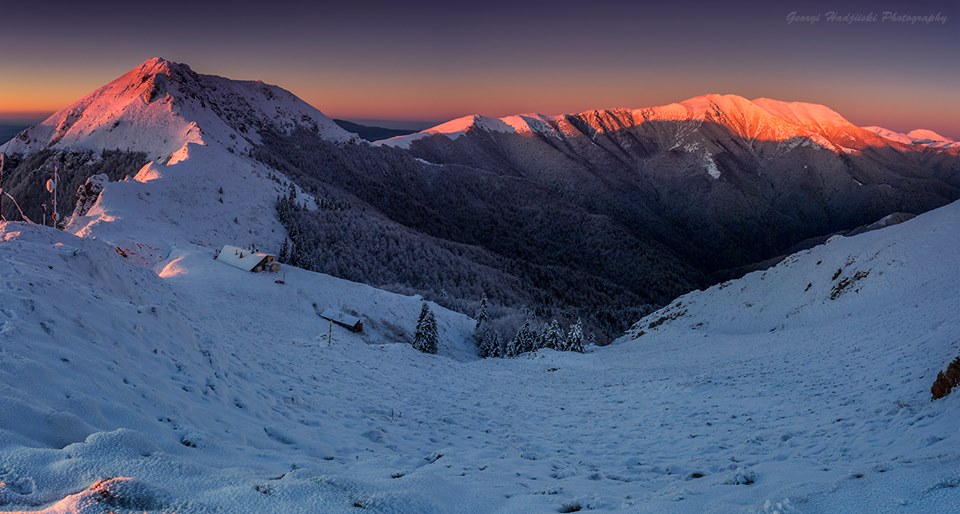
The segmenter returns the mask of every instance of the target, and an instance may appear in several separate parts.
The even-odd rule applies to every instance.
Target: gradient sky
[[[396,119],[440,121],[471,113],[497,116],[524,112],[563,113],[610,107],[640,107],[663,104],[710,92],[828,104],[856,123],[905,130],[923,126],[960,139],[960,10],[955,2],[760,2],[696,2],[671,0],[648,6],[641,2],[483,1],[431,1],[421,2],[343,1],[336,4],[238,0],[213,7],[210,2],[170,0],[159,2],[12,2],[0,2],[0,120],[24,112],[53,112],[155,55],[189,64],[198,72],[269,82],[287,88],[331,116],[353,119]],[[831,10],[841,13],[899,12],[906,15],[946,15],[946,24],[870,23],[787,23],[787,14],[822,15]]]

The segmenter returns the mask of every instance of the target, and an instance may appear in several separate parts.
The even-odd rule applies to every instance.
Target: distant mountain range
[[[901,143],[856,126],[823,105],[761,99],[751,100],[733,95],[706,95],[670,105],[640,109],[599,110],[558,116],[520,115],[501,118],[467,116],[418,133],[382,141],[376,144],[403,148],[431,163],[466,165],[540,182],[576,203],[632,225],[635,230],[651,233],[710,274],[768,257],[811,237],[867,224],[893,212],[920,212],[956,198],[960,181],[956,147],[919,142]]]
[[[926,146],[937,148],[960,148],[960,143],[930,130],[922,129],[913,130],[906,133],[901,133],[876,126],[865,127],[863,128],[881,136],[887,139],[905,144]]]
[[[332,120],[343,129],[358,135],[363,139],[371,142],[411,134],[418,132],[417,130],[397,129],[365,125],[344,120],[338,119]]]
[[[0,146],[8,159],[4,185],[28,216],[40,218],[47,195],[41,186],[55,166],[60,170],[61,220],[72,214],[75,192],[95,173],[109,180],[102,193],[70,218],[68,230],[125,245],[221,244],[250,243],[277,251],[288,235],[294,264],[402,292],[423,294],[470,314],[484,292],[499,306],[504,317],[582,317],[601,340],[619,333],[630,323],[679,294],[743,272],[831,234],[856,230],[882,220],[904,219],[960,198],[960,150],[953,146],[906,142],[857,127],[826,106],[711,94],[660,107],[590,111],[557,116],[464,117],[424,131],[367,144],[387,131],[336,122],[280,87],[198,74],[185,65],[154,58]],[[3,215],[20,218],[12,202],[4,202]],[[280,196],[289,199],[279,214],[275,206]]]

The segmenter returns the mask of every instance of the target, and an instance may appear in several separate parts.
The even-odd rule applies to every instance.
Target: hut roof
[[[328,308],[319,315],[323,318],[340,324],[353,327],[354,326],[361,322],[360,318],[353,316]]]
[[[249,250],[229,245],[225,245],[217,257],[217,260],[246,271],[250,271],[272,255],[260,252],[252,252]]]

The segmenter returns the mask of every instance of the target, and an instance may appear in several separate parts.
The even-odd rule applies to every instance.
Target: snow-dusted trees
[[[296,252],[297,242],[302,232],[301,226],[293,222],[296,218],[299,207],[297,204],[297,195],[295,186],[290,184],[287,195],[284,197],[278,198],[276,207],[279,221],[287,227],[290,238],[290,243],[286,238],[281,247],[278,258],[280,262],[287,263],[297,266],[302,266],[302,263]]]
[[[495,353],[499,353],[499,341],[496,337],[496,335],[489,325],[487,312],[488,302],[485,292],[481,299],[479,308],[476,314],[476,322],[474,335],[473,337],[480,357],[484,358],[496,356]]]
[[[566,339],[566,343],[563,351],[583,352],[583,341],[584,339],[581,320],[579,318],[576,323],[570,327]]]
[[[658,252],[642,251],[644,273],[635,273],[638,254],[648,244],[625,233],[620,224],[608,228],[593,214],[553,203],[555,194],[544,196],[544,188],[488,173],[477,174],[456,165],[427,166],[402,150],[361,145],[346,149],[302,130],[289,134],[264,132],[262,144],[252,151],[255,157],[297,183],[296,210],[281,220],[290,235],[291,265],[369,284],[407,295],[418,294],[443,306],[473,316],[483,291],[491,299],[487,313],[502,342],[509,341],[520,327],[494,320],[517,314],[520,305],[532,306],[531,319],[572,321],[579,317],[603,338],[619,336],[633,322],[675,296],[690,281],[676,273],[678,259],[660,261]],[[515,208],[523,202],[547,201],[542,214],[517,223]],[[316,200],[316,208],[299,208],[307,195]],[[434,181],[436,174],[452,178],[448,181]],[[458,199],[465,197],[477,199],[464,205]],[[281,196],[290,203],[286,189]]]
[[[548,348],[560,351],[564,351],[567,345],[566,336],[558,321],[555,319],[545,325],[541,333],[538,348]]]
[[[498,357],[500,352],[498,336],[491,331],[483,329],[475,334],[478,355],[483,358]]]
[[[480,306],[475,316],[476,320],[476,330],[479,331],[482,325],[488,318],[487,310],[488,308],[488,300],[486,294],[484,293],[481,298],[480,302]]]
[[[504,357],[504,351],[502,343],[499,338],[498,334],[494,333],[493,338],[490,342],[487,347],[487,353],[486,357],[491,358],[499,358]]]
[[[414,348],[424,353],[436,354],[438,346],[438,334],[436,318],[434,314],[429,308],[428,304],[424,302],[417,322],[413,344]]]
[[[512,357],[535,350],[537,337],[531,327],[530,321],[526,320],[515,337],[507,344],[506,351],[506,356]]]
[[[584,344],[584,339],[581,321],[579,319],[565,333],[558,321],[554,319],[544,325],[539,334],[534,331],[529,320],[525,321],[514,338],[502,348],[495,333],[489,344],[478,340],[479,352],[482,357],[513,357],[542,348],[549,348],[561,351],[583,352]]]

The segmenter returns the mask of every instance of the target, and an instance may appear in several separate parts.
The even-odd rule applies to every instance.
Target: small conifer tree
[[[488,306],[488,301],[485,293],[481,296],[480,306],[476,314],[476,330],[479,330],[481,326],[488,318],[487,310]]]
[[[438,346],[438,335],[436,319],[432,311],[430,311],[428,304],[424,302],[417,322],[413,344],[414,348],[424,353],[436,354]]]
[[[490,342],[488,358],[500,358],[504,356],[504,351],[500,340],[498,335],[494,334],[491,342]]]
[[[560,351],[565,350],[567,345],[567,338],[557,320],[554,319],[546,325],[541,335],[539,347],[544,348],[548,348]]]
[[[583,352],[583,336],[582,323],[579,318],[576,323],[570,327],[568,334],[566,338],[565,351]]]

